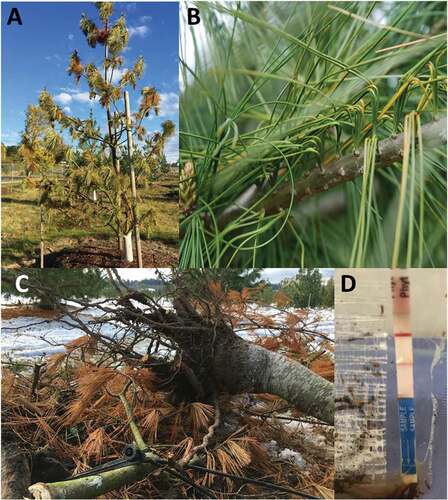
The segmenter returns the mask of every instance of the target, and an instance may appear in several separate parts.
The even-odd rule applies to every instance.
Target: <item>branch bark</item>
[[[168,312],[159,312],[164,318],[146,314],[147,318],[155,319],[158,323],[154,328],[178,344],[186,356],[200,371],[204,380],[204,387],[210,386],[210,382],[214,383],[220,391],[235,394],[247,392],[258,393],[271,393],[288,401],[304,413],[331,424],[334,422],[334,399],[333,384],[329,382],[300,363],[294,361],[281,354],[271,351],[239,337],[227,323],[220,321],[214,324],[199,315],[186,298],[178,297],[174,302],[176,313]]]
[[[334,424],[334,391],[333,384],[310,370],[303,365],[280,354],[235,337],[231,344],[218,344],[214,360],[214,379],[221,389],[233,394],[245,392],[274,394],[288,401],[305,414],[330,424]]]
[[[350,181],[362,174],[364,156],[362,152],[360,155],[349,154],[320,168],[316,167],[305,173],[305,176],[298,179],[295,185],[295,198],[296,202],[328,190],[342,183]],[[378,144],[378,151],[376,163],[376,168],[384,168],[390,166],[394,163],[402,161],[403,147],[403,133],[394,137],[382,140]],[[422,136],[425,147],[447,145],[447,119],[443,117],[427,124],[422,127]],[[254,186],[250,186],[238,199],[236,203],[226,209],[219,219],[219,225],[222,229],[230,220],[234,219],[246,209],[253,205],[260,194],[256,189],[254,192]],[[285,183],[279,190],[264,203],[263,207],[267,215],[277,212],[281,209],[287,208],[289,204],[291,195],[291,189],[289,184]]]

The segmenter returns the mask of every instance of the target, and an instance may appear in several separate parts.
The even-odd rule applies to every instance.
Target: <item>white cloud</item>
[[[79,91],[79,89],[74,87],[60,87],[60,90],[64,92],[71,93],[75,93]]]
[[[152,16],[146,15],[139,17],[139,21],[142,23],[146,23],[151,21],[152,20]]]
[[[174,162],[178,161],[179,157],[179,138],[178,134],[174,135],[174,136],[167,140],[164,150],[165,155],[168,162]]]
[[[69,91],[72,93],[62,92],[54,96],[54,100],[59,103],[63,105],[67,105],[73,102],[88,103],[92,103],[96,102],[99,98],[90,99],[88,91],[84,92],[74,91],[76,92]]]
[[[90,102],[94,103],[93,102],[98,99],[90,99],[89,94],[89,92],[79,92],[77,93],[72,95],[73,100],[79,102],[86,103]]]
[[[62,57],[58,54],[52,54],[54,55],[49,55],[45,56],[45,60],[48,61],[55,61],[56,63],[56,64],[61,61],[62,61]]]
[[[61,92],[61,93],[54,96],[54,100],[59,103],[64,105],[70,103],[72,100],[72,96],[69,94],[65,92]]]
[[[126,11],[130,12],[134,12],[136,9],[136,2],[128,2],[125,7]]]
[[[15,145],[19,142],[20,136],[19,132],[13,131],[11,132],[2,132],[2,138],[1,142],[8,146]]]
[[[74,35],[70,33],[68,36],[69,41],[70,40],[73,40],[74,39]]]
[[[179,109],[179,95],[173,92],[169,92],[167,93],[160,93],[160,117],[165,117],[170,115],[177,114]]]
[[[112,79],[112,83],[114,84],[118,83],[118,82],[123,75],[125,74],[128,69],[129,68],[115,68],[114,71]]]
[[[71,108],[69,106],[65,106],[63,109],[64,112],[69,113],[71,112]]]
[[[145,25],[139,25],[141,26],[136,26],[134,27],[130,26],[128,27],[129,39],[133,36],[140,36],[141,38],[145,38],[149,32],[149,28]]]

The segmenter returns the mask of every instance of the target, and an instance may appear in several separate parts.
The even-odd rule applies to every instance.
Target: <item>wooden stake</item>
[[[40,268],[43,269],[44,267],[44,250],[45,252],[44,243],[44,209],[42,205],[40,205]]]
[[[115,166],[118,183],[118,188],[119,192],[118,203],[118,209],[121,213],[121,198],[122,190],[121,173],[121,169],[120,160],[121,159],[117,158],[115,147],[114,149],[115,161],[116,168]],[[121,256],[124,252],[123,232],[120,227],[118,227],[118,232],[119,250]],[[114,126],[114,138],[116,135],[116,129]],[[117,117],[118,113],[115,112],[113,117]]]
[[[397,389],[400,424],[401,458],[401,471],[403,480],[408,484],[417,484],[415,416],[414,399],[413,364],[413,349],[410,316],[410,283],[408,270],[399,269],[392,270],[391,282],[393,306],[393,325],[395,344],[397,379]]]
[[[124,96],[126,119],[126,125],[128,148],[128,154],[130,166],[130,173],[132,196],[132,207],[135,243],[138,264],[139,269],[143,267],[141,246],[140,238],[137,196],[135,173],[132,160],[133,150],[133,142],[131,130],[130,103],[129,105],[129,93],[125,90]]]

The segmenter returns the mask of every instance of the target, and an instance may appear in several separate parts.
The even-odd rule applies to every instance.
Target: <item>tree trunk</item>
[[[325,422],[333,424],[334,420],[334,399],[333,384],[311,371],[303,365],[282,355],[236,337],[229,343],[223,343],[217,346],[214,362],[214,374],[216,382],[222,389],[234,394],[243,392],[264,393],[270,393],[278,396],[291,403],[304,413],[319,419]]]
[[[175,341],[183,351],[190,367],[203,387],[209,387],[211,381],[215,383],[217,389],[233,394],[248,392],[257,393],[271,393],[289,401],[305,414],[312,416],[330,424],[334,424],[334,391],[333,384],[299,363],[281,354],[273,352],[237,336],[230,325],[221,320],[215,323],[201,316],[185,297],[177,297],[173,303],[176,313],[164,310],[146,314],[148,324],[154,326],[152,321],[157,322],[156,330],[161,334]],[[145,298],[137,291],[128,297],[148,305]]]

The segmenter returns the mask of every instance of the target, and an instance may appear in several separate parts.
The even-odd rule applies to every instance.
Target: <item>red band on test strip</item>
[[[396,337],[411,337],[412,335],[412,333],[404,332],[398,332],[393,335]]]

